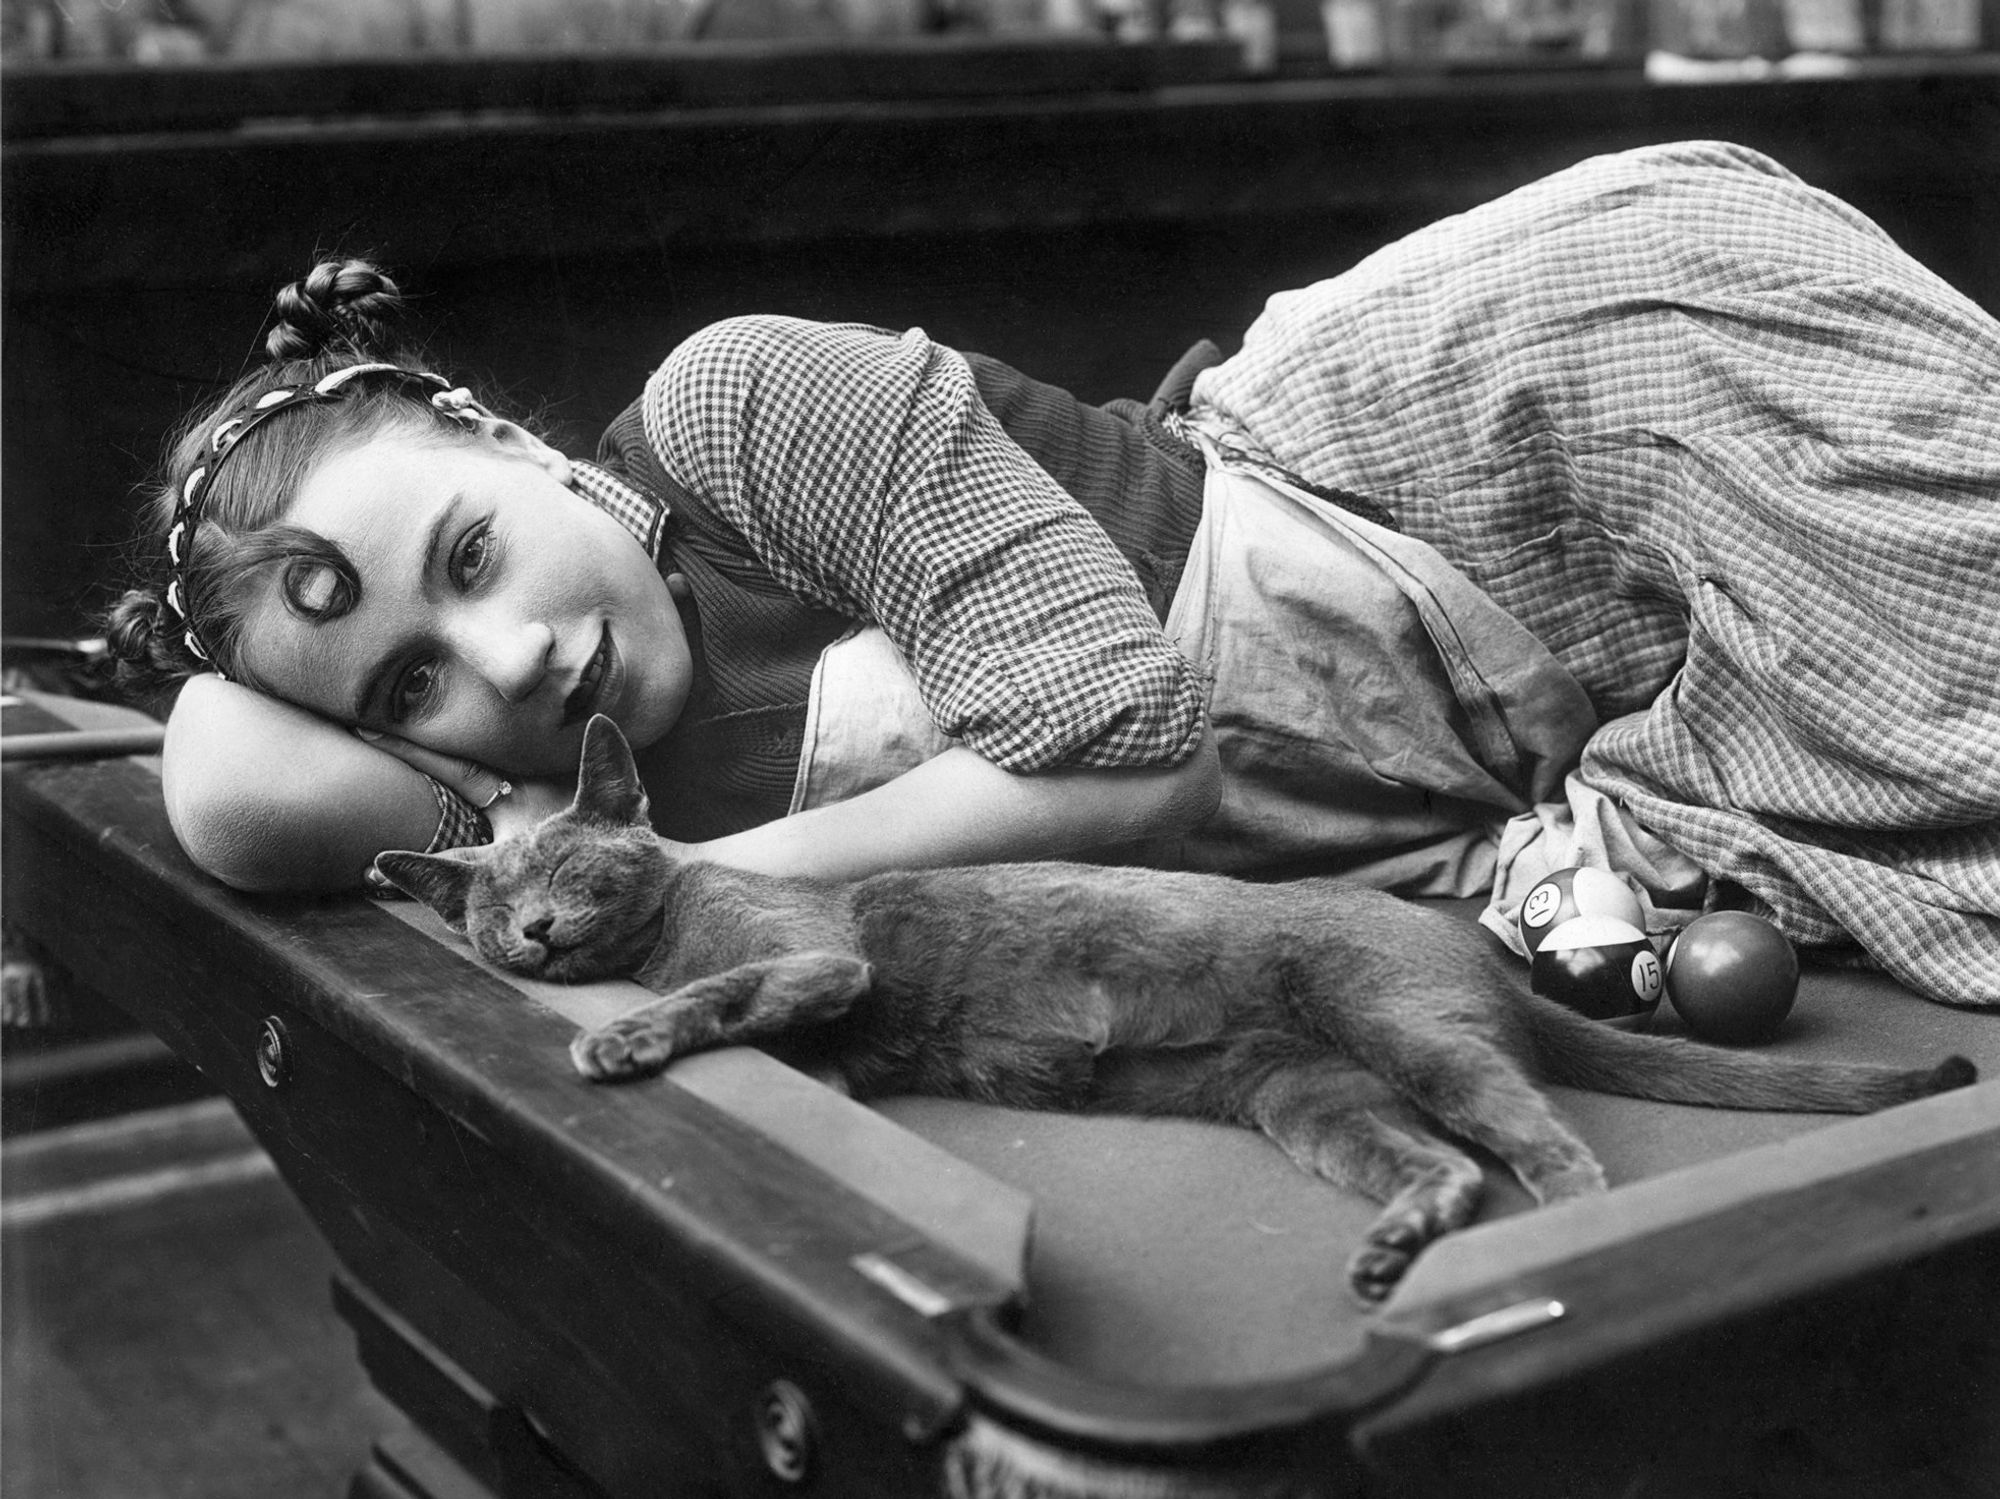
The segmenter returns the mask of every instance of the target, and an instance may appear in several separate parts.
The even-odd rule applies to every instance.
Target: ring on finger
[[[514,789],[509,781],[501,780],[497,788],[487,800],[479,805],[479,810],[483,811],[490,808],[501,799],[511,794]]]

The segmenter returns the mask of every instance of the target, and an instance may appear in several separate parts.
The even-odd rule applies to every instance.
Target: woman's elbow
[[[169,822],[183,851],[202,872],[237,890],[254,893],[333,888],[344,882],[327,877],[327,851],[307,846],[315,840],[302,834],[310,826],[246,782],[232,778],[227,765],[209,761],[176,764],[170,752],[164,759],[163,791]]]
[[[203,872],[236,889],[253,892],[341,889],[358,885],[374,824],[364,750],[298,712],[229,684],[198,679],[187,686],[169,719],[162,755],[162,791],[169,822],[184,852]]]

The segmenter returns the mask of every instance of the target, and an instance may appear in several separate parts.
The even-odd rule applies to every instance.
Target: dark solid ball
[[[1661,998],[1661,966],[1651,942],[1636,925],[1610,916],[1581,916],[1550,929],[1531,961],[1531,986],[1537,992],[1590,1017],[1633,1029],[1644,1029],[1651,1021]]]
[[[1726,911],[1700,916],[1683,930],[1668,952],[1665,986],[1671,1003],[1697,1037],[1721,1043],[1742,1044],[1766,1041],[1775,1035],[1795,1003],[1800,969],[1792,944],[1770,922],[1745,912]]]
[[[1538,950],[1550,932],[1563,923],[1581,916],[1612,916],[1643,931],[1645,921],[1639,899],[1623,881],[1607,871],[1591,867],[1566,867],[1552,872],[1532,886],[1517,912],[1517,928],[1530,957]]]

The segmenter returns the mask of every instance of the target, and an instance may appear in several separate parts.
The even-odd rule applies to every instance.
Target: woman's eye
[[[392,722],[401,723],[421,711],[435,687],[438,667],[434,662],[425,661],[414,664],[401,674],[391,694],[389,712]]]
[[[480,574],[489,563],[492,549],[492,538],[489,526],[482,524],[469,531],[460,543],[454,569],[459,583],[462,587]]]

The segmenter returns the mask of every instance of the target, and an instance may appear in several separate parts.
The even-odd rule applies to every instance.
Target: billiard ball
[[[1746,912],[1722,911],[1700,916],[1682,931],[1668,952],[1665,972],[1668,998],[1696,1036],[1732,1045],[1765,1041],[1776,1034],[1795,1002],[1800,970],[1794,947],[1772,923]]]
[[[1551,927],[1531,960],[1531,984],[1534,990],[1589,1017],[1631,1029],[1646,1029],[1657,1010],[1661,995],[1661,964],[1650,940],[1638,926],[1612,916],[1579,916]]]
[[[1530,889],[1517,915],[1518,930],[1531,959],[1553,928],[1580,915],[1614,917],[1644,931],[1645,921],[1639,899],[1623,881],[1603,869],[1588,867],[1567,867],[1551,872]]]

